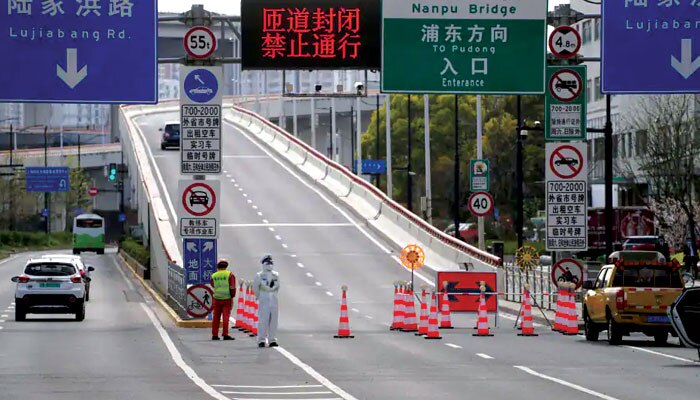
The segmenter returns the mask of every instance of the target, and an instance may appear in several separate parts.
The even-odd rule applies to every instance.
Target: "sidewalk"
[[[549,326],[542,314],[544,314],[549,321],[553,324],[555,319],[555,311],[551,311],[544,308],[540,309],[533,307],[533,322],[546,326]],[[499,299],[499,310],[503,313],[518,316],[520,311],[520,303]],[[581,303],[576,303],[579,329],[583,333],[584,325],[581,314]]]

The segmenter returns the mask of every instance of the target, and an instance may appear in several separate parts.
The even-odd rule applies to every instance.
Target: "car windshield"
[[[645,287],[668,288],[681,288],[683,287],[679,273],[668,267],[662,266],[641,265],[635,266],[629,266],[625,265],[623,269],[617,268],[612,287]]]
[[[627,241],[628,244],[651,244],[656,242],[658,240],[654,237],[638,237],[634,238],[629,238]]]
[[[35,276],[67,276],[72,275],[76,273],[75,267],[73,265],[60,263],[36,263],[27,265],[24,273],[28,275]]]
[[[178,124],[166,124],[165,127],[164,131],[167,133],[177,135],[181,134],[180,133],[180,125]]]
[[[101,228],[102,226],[102,220],[100,219],[78,219],[76,222],[76,226],[79,228]]]

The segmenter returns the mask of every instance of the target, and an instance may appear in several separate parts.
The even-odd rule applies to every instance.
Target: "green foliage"
[[[70,247],[72,240],[72,234],[65,232],[55,232],[48,236],[42,232],[0,231],[0,249],[17,251],[34,249],[53,248],[65,248]]]
[[[491,192],[502,217],[513,217],[515,182],[516,123],[516,96],[482,96],[484,157],[491,161]],[[433,217],[437,225],[446,225],[452,221],[455,139],[454,95],[430,95],[430,135],[433,202]],[[392,158],[394,187],[393,198],[407,204],[407,172],[400,169],[407,167],[408,125],[408,95],[391,95]],[[458,96],[459,117],[458,121],[461,171],[459,185],[460,191],[461,219],[467,221],[470,217],[466,204],[468,196],[468,170],[469,160],[476,157],[476,96]],[[524,143],[524,158],[525,196],[528,207],[525,219],[535,215],[537,210],[543,208],[544,140],[542,132],[530,132]],[[413,208],[418,210],[419,198],[425,194],[424,109],[424,95],[411,95],[411,129],[413,140],[412,163],[414,191]],[[384,152],[386,139],[386,116],[385,107],[381,107],[378,115],[374,112],[366,133],[362,137],[363,153],[368,157],[385,158],[385,154],[375,154],[377,135],[377,118],[379,118],[379,137],[380,149]],[[542,96],[522,96],[523,117],[529,125],[542,120],[544,111]],[[382,179],[382,185],[385,190],[386,179]]]
[[[140,243],[132,238],[128,237],[121,241],[119,245],[120,249],[127,253],[143,266],[150,266],[150,251]]]

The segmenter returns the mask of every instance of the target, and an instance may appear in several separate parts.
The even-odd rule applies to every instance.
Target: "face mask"
[[[263,264],[262,267],[263,271],[267,272],[271,272],[273,269],[273,265],[271,264]]]

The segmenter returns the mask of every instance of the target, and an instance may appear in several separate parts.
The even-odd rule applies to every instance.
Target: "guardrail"
[[[173,263],[168,263],[168,279],[167,302],[178,315],[181,319],[185,319],[189,318],[187,314],[186,301],[187,296],[186,291],[185,271],[183,267]]]
[[[493,267],[501,264],[501,259],[462,242],[448,235],[429,224],[391,199],[378,189],[352,173],[345,167],[329,159],[324,155],[254,112],[234,105],[233,109],[236,114],[231,122],[247,130],[272,147],[300,170],[330,190],[368,220],[385,220],[393,223],[443,258],[457,264],[476,264],[482,267]],[[395,238],[389,238],[397,242]]]

